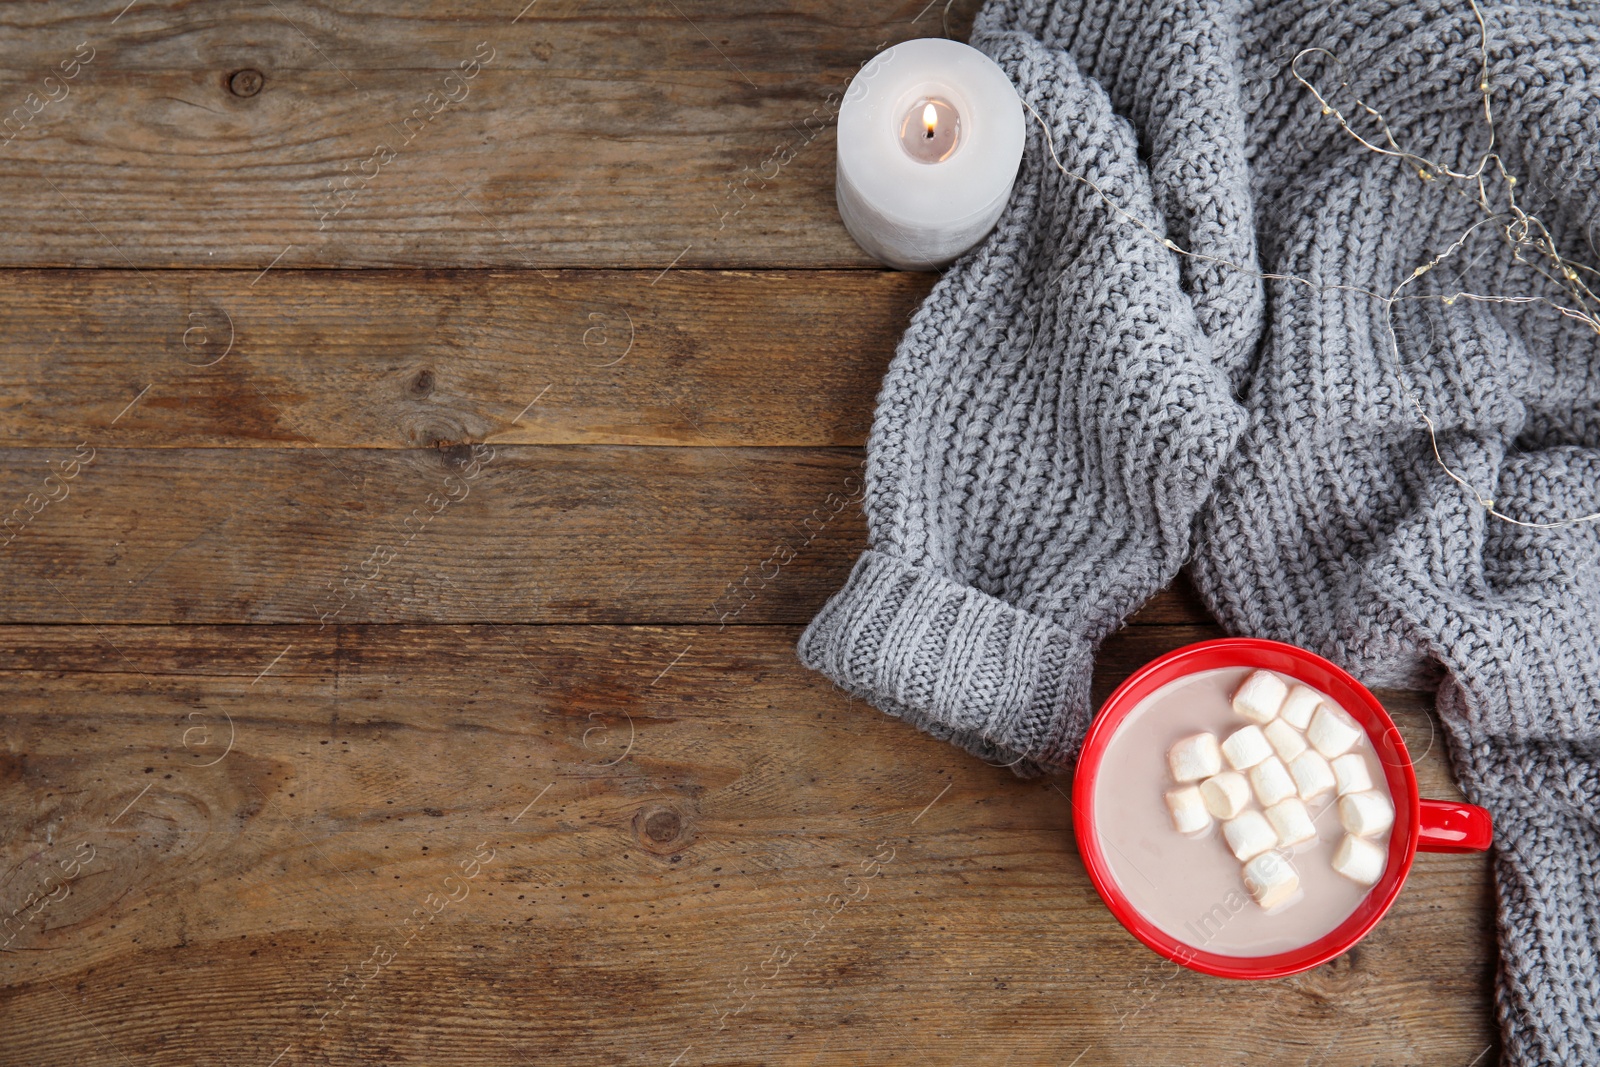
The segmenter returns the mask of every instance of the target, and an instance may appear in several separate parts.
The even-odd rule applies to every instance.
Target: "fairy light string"
[[[1025,98],[1021,102],[1041,128],[1054,166],[1064,175],[1088,187],[1110,210],[1180,256],[1230,269],[1258,279],[1304,285],[1317,292],[1351,291],[1380,302],[1392,360],[1391,374],[1427,429],[1433,458],[1446,475],[1466,490],[1491,518],[1519,527],[1546,531],[1600,520],[1600,512],[1549,522],[1528,521],[1500,511],[1492,494],[1484,491],[1446,461],[1440,445],[1437,425],[1401,372],[1403,362],[1393,314],[1399,300],[1438,300],[1448,307],[1459,301],[1515,305],[1536,303],[1583,324],[1600,336],[1599,300],[1585,278],[1600,279],[1600,270],[1563,257],[1543,219],[1524,207],[1517,194],[1517,181],[1497,149],[1488,24],[1477,0],[1468,0],[1478,29],[1479,84],[1488,141],[1473,170],[1460,172],[1404,147],[1380,111],[1352,93],[1348,79],[1340,78],[1339,87],[1353,102],[1352,108],[1377,128],[1376,139],[1361,134],[1333,99],[1299,69],[1307,57],[1324,56],[1342,69],[1340,57],[1325,48],[1304,48],[1290,63],[1290,73],[1315,99],[1323,114],[1364,149],[1407,165],[1423,183],[1447,182],[1450,192],[1472,204],[1481,216],[1445,249],[1415,268],[1386,295],[1358,285],[1321,283],[1295,275],[1260,272],[1247,265],[1186,248],[1121,206],[1093,180],[1066,167],[1058,155],[1049,124]],[[1517,264],[1529,268],[1564,294],[1561,300],[1538,294],[1512,295],[1479,293],[1461,289],[1435,295],[1405,293],[1409,287],[1463,251],[1479,228],[1496,227]],[[1476,258],[1461,270],[1460,278],[1477,262]],[[1498,209],[1492,200],[1497,194],[1505,204]]]

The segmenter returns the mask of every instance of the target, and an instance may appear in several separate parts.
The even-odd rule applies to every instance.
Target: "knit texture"
[[[1439,706],[1464,792],[1494,814],[1502,964],[1498,1002],[1510,1062],[1600,1063],[1600,523],[1534,530],[1499,521],[1440,465],[1417,405],[1435,422],[1442,460],[1504,512],[1535,523],[1600,512],[1600,335],[1546,305],[1443,298],[1458,292],[1572,299],[1515,254],[1495,223],[1391,305],[1358,290],[1386,294],[1483,217],[1460,183],[1419,177],[1416,166],[1360,147],[1289,73],[1301,48],[1326,48],[1301,66],[1366,135],[1383,139],[1354,96],[1380,111],[1405,148],[1470,171],[1489,144],[1480,91],[1479,25],[1468,3],[990,0],[973,33],[1036,112],[1012,201],[992,236],[943,275],[907,331],[883,384],[868,452],[868,551],[801,639],[801,659],[881,709],[1026,774],[1070,764],[1091,717],[1089,676],[1099,642],[1186,565],[1207,606],[1230,631],[1298,643],[1337,661],[1370,685],[1439,684]],[[1484,4],[1498,151],[1565,256],[1600,267],[1600,7],[1551,3]]]

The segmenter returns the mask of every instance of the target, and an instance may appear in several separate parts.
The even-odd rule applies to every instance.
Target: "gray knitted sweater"
[[[1521,263],[1493,221],[1391,303],[1358,290],[1386,295],[1484,216],[1461,183],[1361,147],[1289,72],[1302,48],[1327,48],[1301,65],[1357,131],[1387,142],[1353,94],[1382,114],[1404,148],[1466,172],[1487,148],[1476,15],[1457,1],[990,0],[973,34],[1047,124],[1062,165],[1106,194],[1058,170],[1035,119],[1012,201],[991,238],[945,273],[905,335],[883,385],[869,448],[869,550],[801,639],[802,660],[883,709],[988,759],[1031,771],[1070,763],[1090,718],[1090,670],[1099,642],[1186,565],[1207,606],[1230,631],[1301,643],[1376,685],[1435,684],[1463,790],[1494,814],[1503,967],[1498,1005],[1513,1063],[1600,1063],[1600,522],[1533,530],[1498,520],[1440,465],[1420,412],[1435,422],[1441,459],[1502,512],[1531,523],[1600,511],[1600,334],[1547,305],[1444,298],[1457,292],[1541,296],[1577,306],[1524,249]],[[1563,2],[1485,3],[1497,149],[1566,257],[1600,267],[1600,6]]]

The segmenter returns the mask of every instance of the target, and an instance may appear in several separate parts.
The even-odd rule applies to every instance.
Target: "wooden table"
[[[795,661],[795,638],[865,544],[855,485],[877,380],[931,277],[874,270],[839,226],[832,202],[833,109],[852,72],[886,43],[943,32],[940,5],[716,0],[513,0],[503,5],[144,2],[9,4],[0,13],[0,103],[14,118],[0,161],[3,392],[0,826],[3,830],[0,1062],[8,1064],[1114,1064],[1492,1064],[1492,894],[1484,858],[1423,857],[1390,917],[1355,952],[1292,980],[1240,985],[1175,970],[1127,936],[1098,901],[1074,849],[1064,779],[1020,781],[848,698]],[[1155,653],[1218,631],[1182,588],[1161,595],[1103,650],[1100,692]],[[1388,692],[1431,794],[1456,796],[1427,696]],[[975,3],[948,12],[951,33],[965,35]]]

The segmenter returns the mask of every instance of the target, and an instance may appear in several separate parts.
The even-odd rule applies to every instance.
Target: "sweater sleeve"
[[[1243,424],[1228,373],[1195,310],[1134,130],[1068,52],[987,20],[973,37],[1008,72],[1028,106],[1029,139],[1012,200],[992,236],[946,272],[912,322],[883,382],[868,450],[868,552],[801,638],[801,660],[884,710],[987,759],[1027,773],[1071,760],[1089,721],[1092,661],[1102,639],[1175,575],[1188,550],[1193,520]],[[1199,160],[1207,130],[1191,125],[1189,151]],[[1167,130],[1169,151],[1185,150]]]

